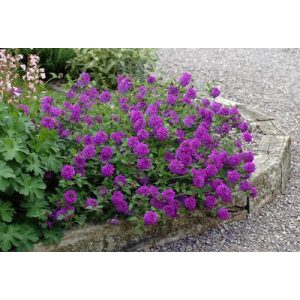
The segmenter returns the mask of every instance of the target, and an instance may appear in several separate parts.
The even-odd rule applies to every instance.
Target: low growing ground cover
[[[2,101],[0,108],[1,117],[0,128],[1,143],[0,156],[0,246],[2,250],[28,250],[40,239],[46,242],[58,242],[63,230],[77,225],[108,222],[115,226],[123,220],[134,222],[138,226],[160,226],[166,219],[179,218],[195,210],[204,210],[223,220],[230,218],[229,206],[235,193],[240,191],[254,198],[257,192],[248,180],[255,169],[253,152],[243,150],[243,144],[253,141],[249,126],[236,107],[227,107],[217,102],[220,91],[217,87],[209,87],[199,92],[192,84],[192,74],[185,72],[172,82],[167,82],[153,75],[149,76],[145,82],[136,82],[127,76],[120,75],[116,77],[117,90],[98,90],[90,85],[91,79],[89,73],[83,73],[63,98],[45,95],[32,102],[21,97],[16,101]]]

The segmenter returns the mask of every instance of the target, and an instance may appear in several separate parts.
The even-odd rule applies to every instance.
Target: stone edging
[[[34,247],[34,251],[134,251],[148,248],[155,245],[159,245],[182,238],[188,234],[199,234],[203,233],[209,229],[217,226],[221,222],[214,218],[206,217],[202,212],[198,211],[183,218],[169,221],[164,225],[157,227],[144,228],[141,234],[137,234],[134,228],[134,225],[128,222],[123,222],[119,225],[115,226],[108,224],[88,226],[82,228],[69,230],[58,245],[54,245],[46,246],[40,243]],[[256,211],[265,204],[275,199],[279,194],[284,192],[290,172],[291,154],[291,139],[284,131],[274,124],[274,118],[265,115],[255,111],[242,104],[221,98],[216,100],[226,105],[236,105],[239,109],[243,117],[253,126],[259,127],[264,135],[258,147],[258,153],[255,158],[256,170],[251,179],[252,182],[259,192],[259,197],[250,202],[250,211]],[[248,216],[245,209],[246,197],[235,199],[231,219],[225,222],[230,222],[244,219]],[[236,207],[245,208],[234,210]]]

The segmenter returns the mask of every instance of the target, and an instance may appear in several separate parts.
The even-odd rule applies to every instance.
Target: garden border
[[[221,222],[218,219],[206,216],[202,212],[198,211],[189,214],[185,217],[178,219],[169,221],[165,224],[160,226],[148,227],[143,228],[141,234],[136,232],[134,224],[127,221],[122,222],[118,225],[105,224],[99,225],[88,225],[81,228],[76,228],[66,232],[63,238],[58,245],[51,245],[47,246],[40,243],[34,246],[34,251],[129,251],[146,250],[155,245],[161,245],[184,237],[188,234],[199,234],[203,233],[209,229],[217,226]],[[251,179],[251,181],[257,189],[259,193],[258,197],[254,200],[250,200],[249,211],[255,211],[267,203],[275,199],[279,194],[284,192],[290,172],[291,156],[291,138],[279,127],[275,123],[273,118],[253,110],[246,105],[221,98],[217,98],[217,101],[227,105],[236,105],[239,109],[243,117],[250,123],[252,127],[259,127],[264,135],[258,146],[258,153],[255,158],[256,170]],[[236,197],[231,209],[232,213],[232,217],[225,222],[235,221],[247,218],[247,201],[245,197]]]

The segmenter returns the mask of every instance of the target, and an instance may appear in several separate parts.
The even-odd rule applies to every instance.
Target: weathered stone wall
[[[87,226],[66,232],[64,237],[58,245],[44,246],[42,243],[35,246],[34,251],[132,251],[142,249],[146,249],[154,245],[166,243],[183,237],[188,234],[200,234],[213,227],[218,226],[219,222],[217,219],[208,217],[199,211],[190,214],[183,218],[175,220],[169,221],[164,225],[153,227],[143,229],[142,233],[138,234],[135,230],[134,225],[128,222],[124,222],[116,226],[108,224],[101,225]],[[255,211],[265,204],[275,199],[278,194],[283,193],[290,172],[291,152],[290,148],[291,140],[283,130],[277,127],[274,123],[274,119],[252,110],[246,106],[226,99],[219,98],[218,101],[228,105],[237,105],[242,115],[250,122],[251,126],[256,126],[260,128],[264,135],[258,147],[258,154],[255,159],[256,166],[256,170],[251,180],[259,192],[259,197],[250,202],[250,211]],[[247,217],[247,211],[244,209],[238,209],[234,212],[235,207],[232,207],[233,212],[232,217],[228,222],[239,220]],[[234,206],[244,207],[246,203],[246,198],[237,196],[234,202]]]

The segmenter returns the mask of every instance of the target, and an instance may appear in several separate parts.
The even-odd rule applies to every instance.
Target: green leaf
[[[36,243],[39,239],[39,237],[35,229],[28,225],[20,225],[20,229],[22,234],[22,238],[18,241],[16,247],[17,247],[17,251],[26,251],[31,250],[35,242]]]
[[[61,168],[62,164],[60,160],[54,155],[50,155],[46,156],[42,156],[41,158],[43,162],[44,163],[46,168],[51,171],[58,172]]]
[[[29,164],[26,167],[26,171],[30,172],[34,172],[34,173],[36,176],[41,175],[45,174],[44,173],[45,168],[42,164],[40,160],[38,155],[35,153],[31,153],[26,159],[26,160]]]
[[[3,223],[1,224],[0,222],[0,247],[2,250],[3,251],[9,251],[13,246],[17,246],[19,241],[22,239],[22,234],[19,226],[17,225],[8,225]]]
[[[4,160],[8,161],[14,159],[15,159],[19,162],[21,162],[25,159],[25,155],[23,154],[29,154],[28,150],[25,144],[21,142],[16,139],[10,138],[5,138],[1,140],[0,145],[0,151],[2,154],[4,158]]]
[[[47,187],[44,183],[41,178],[33,177],[29,175],[25,174],[22,174],[20,178],[17,179],[18,184],[19,182],[20,188],[18,189],[19,193],[20,193],[26,196],[34,196],[38,199],[42,199],[44,195],[44,194],[43,190]]]
[[[46,214],[46,210],[47,202],[41,199],[31,198],[28,199],[22,203],[22,207],[26,209],[27,210],[26,215],[27,217],[32,218],[37,218],[40,220],[44,220],[44,222],[47,218]]]
[[[59,151],[59,148],[57,144],[57,135],[56,131],[47,129],[48,128],[42,128],[36,138],[36,142],[34,146],[34,149],[39,153],[49,153],[54,154],[51,152],[55,152],[55,153]]]
[[[7,202],[0,200],[0,219],[2,219],[2,221],[10,223],[12,220],[13,216],[15,212],[15,211],[11,203],[6,201]]]
[[[9,118],[7,122],[7,127],[6,125],[5,131],[9,137],[21,136],[21,138],[24,134],[24,133],[28,132],[28,128],[29,128],[28,122],[25,122],[25,120],[23,117],[19,116],[18,118]]]
[[[13,169],[10,168],[4,161],[0,161],[0,177],[7,179],[8,178],[15,178],[15,175]]]
[[[0,191],[5,192],[9,186],[9,181],[6,179],[2,177],[0,177]]]
[[[49,230],[44,231],[44,236],[43,243],[47,245],[52,244],[58,244],[60,241],[63,235],[63,232],[61,228],[57,227],[56,228],[52,228]]]

